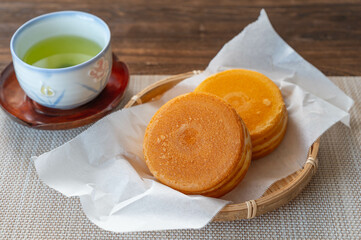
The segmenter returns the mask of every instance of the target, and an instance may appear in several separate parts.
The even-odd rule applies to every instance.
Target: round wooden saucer
[[[105,88],[97,98],[86,104],[77,108],[68,110],[51,109],[38,104],[29,98],[21,88],[17,81],[12,62],[2,71],[0,78],[0,105],[5,112],[15,121],[26,126],[39,129],[48,130],[53,130],[68,129],[82,126],[94,122],[109,113],[117,107],[121,101],[129,81],[129,74],[127,66],[122,62],[118,61],[113,53],[113,63],[111,76]]]

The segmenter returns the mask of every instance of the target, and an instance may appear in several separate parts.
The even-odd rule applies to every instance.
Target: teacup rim
[[[86,66],[95,62],[107,51],[110,46],[111,38],[111,33],[109,27],[106,22],[97,16],[87,12],[71,10],[67,10],[65,11],[60,11],[52,12],[40,15],[29,20],[22,24],[14,33],[11,38],[10,43],[10,50],[14,59],[12,61],[17,61],[28,68],[36,71],[45,72],[65,72],[81,68]],[[107,43],[102,49],[99,53],[90,59],[82,63],[72,66],[64,68],[43,68],[31,65],[23,61],[16,53],[14,49],[14,44],[16,40],[18,35],[27,27],[32,24],[36,24],[37,22],[45,19],[46,18],[53,17],[61,15],[71,15],[77,14],[84,15],[93,19],[102,24],[109,36]]]

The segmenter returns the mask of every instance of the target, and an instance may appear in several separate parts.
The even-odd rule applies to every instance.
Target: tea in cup
[[[99,18],[88,13],[75,11],[62,11],[47,14],[37,17],[27,22],[16,31],[11,40],[10,47],[16,76],[21,87],[25,92],[29,98],[43,106],[60,109],[68,109],[75,108],[90,101],[100,94],[106,85],[111,73],[112,63],[112,56],[110,42],[111,36],[109,28],[105,22]]]

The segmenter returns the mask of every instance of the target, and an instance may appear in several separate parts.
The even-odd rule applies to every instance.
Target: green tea
[[[64,68],[74,66],[82,63],[89,60],[100,52],[102,48],[96,42],[82,37],[70,35],[62,35],[45,39],[33,45],[25,54],[23,58],[23,61],[31,65],[43,68]]]

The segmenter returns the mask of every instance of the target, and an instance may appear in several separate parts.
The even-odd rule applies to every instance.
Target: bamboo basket
[[[226,205],[213,219],[212,221],[228,221],[253,218],[274,210],[289,202],[298,195],[309,182],[316,171],[318,163],[317,156],[320,141],[317,139],[309,150],[307,159],[305,161],[303,168],[280,180],[271,185],[260,198],[244,202]],[[160,98],[163,93],[171,88],[181,81],[194,75],[201,73],[201,71],[195,71],[172,76],[156,82],[150,85],[140,92],[132,97],[130,101],[126,104],[124,108],[127,108],[154,100]]]

